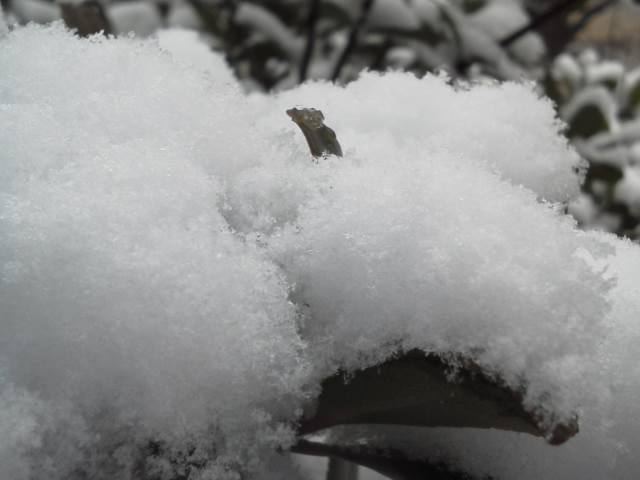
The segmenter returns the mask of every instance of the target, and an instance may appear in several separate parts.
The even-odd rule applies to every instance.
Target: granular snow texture
[[[576,411],[590,416],[582,439],[594,451],[613,444],[608,472],[636,472],[637,461],[629,454],[640,439],[640,422],[632,404],[637,382],[625,383],[623,373],[634,376],[637,365],[638,272],[625,264],[638,256],[638,247],[579,231],[560,207],[578,194],[580,159],[559,134],[560,126],[548,101],[539,98],[531,86],[512,83],[455,87],[445,77],[367,74],[346,88],[324,83],[308,84],[277,96],[244,96],[221,59],[206,54],[193,33],[162,32],[159,39],[101,38],[80,39],[55,26],[17,28],[0,39],[0,396],[0,477],[13,479],[134,479],[141,472],[170,480],[190,469],[194,478],[291,477],[290,463],[276,452],[295,441],[295,422],[317,394],[320,380],[340,368],[352,371],[382,362],[401,349],[465,355],[514,388],[526,388],[525,405],[550,413],[547,422],[565,420]],[[321,108],[341,142],[346,156],[313,162],[301,136],[283,111],[295,105]],[[479,473],[483,449],[492,448],[495,469],[509,478],[526,478],[526,467],[511,469],[540,438],[513,443],[511,435],[492,431],[492,440],[473,446],[462,431],[458,443],[469,451],[466,467]],[[573,474],[588,476],[589,460],[570,463]],[[564,472],[561,455],[549,455],[549,472]],[[617,341],[631,345],[622,358],[609,355]],[[622,389],[624,400],[612,400],[611,388]],[[613,361],[621,375],[607,376]]]

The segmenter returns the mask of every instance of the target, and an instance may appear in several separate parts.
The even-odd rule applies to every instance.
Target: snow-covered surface
[[[420,23],[412,8],[402,0],[380,0],[373,3],[367,19],[367,27],[373,28],[405,30],[416,30],[420,27]]]
[[[47,23],[61,18],[60,8],[57,4],[40,0],[15,0],[11,2],[11,10],[22,23],[34,22],[39,23]]]
[[[200,448],[219,448],[218,465],[251,465],[248,451],[273,450],[291,434],[274,419],[293,416],[303,394],[307,367],[296,325],[296,315],[282,273],[261,251],[234,236],[216,205],[223,199],[223,173],[255,160],[250,151],[238,154],[228,135],[240,137],[252,120],[235,86],[209,81],[198,71],[179,66],[153,42],[144,43],[126,39],[82,41],[56,28],[33,28],[16,31],[0,43],[0,62],[12,75],[1,80],[2,209],[0,230],[2,391],[16,387],[31,400],[24,406],[25,426],[37,424],[19,445],[42,442],[42,452],[27,463],[34,469],[32,478],[69,479],[78,462],[90,478],[100,478],[109,469],[132,469],[132,447],[154,437],[184,448],[189,440],[199,447],[192,456],[206,455]],[[25,459],[15,455],[0,468],[14,468]],[[40,398],[42,412],[26,408]],[[220,175],[208,176],[206,166],[213,165]],[[48,128],[37,134],[36,119]]]
[[[173,28],[157,31],[157,37],[160,48],[170,53],[173,59],[192,68],[209,74],[215,77],[217,83],[224,83],[226,88],[232,89],[237,88],[237,83],[230,68],[222,56],[212,54],[211,48],[201,41],[198,32],[191,30]]]
[[[505,51],[491,33],[486,31],[482,25],[478,25],[471,21],[452,4],[441,2],[440,6],[446,17],[454,24],[455,50],[459,50],[462,59],[466,61],[478,61],[482,64],[487,65],[492,73],[499,78],[513,80],[521,80],[526,77],[525,70],[511,60]]]
[[[577,197],[579,159],[562,138],[550,103],[537,97],[531,85],[504,84],[452,87],[446,77],[368,74],[345,88],[323,83],[308,84],[277,96],[243,96],[219,58],[194,69],[208,51],[188,52],[197,39],[184,32],[161,34],[159,40],[76,38],[59,26],[18,28],[0,40],[0,104],[0,477],[14,480],[123,479],[142,462],[164,480],[172,479],[172,460],[186,457],[202,469],[203,478],[233,478],[233,472],[265,478],[271,473],[294,479],[289,461],[275,452],[293,442],[294,422],[318,392],[318,381],[341,366],[352,370],[383,361],[400,348],[463,354],[517,388],[526,386],[525,404],[553,413],[546,421],[564,420],[578,410],[585,429],[569,444],[569,460],[539,439],[486,431],[477,443],[472,432],[454,432],[442,438],[471,470],[505,472],[504,478],[567,478],[566,471],[589,478],[594,460],[603,457],[598,478],[627,478],[640,467],[632,453],[640,438],[640,417],[637,412],[640,292],[638,247],[597,234],[580,232],[558,203]],[[303,138],[283,112],[294,105],[320,107],[341,141],[345,157],[312,162]],[[150,454],[148,439],[162,441],[163,455]]]
[[[639,184],[635,181],[640,148],[640,121],[637,117],[637,97],[640,74],[638,69],[626,71],[620,62],[600,60],[597,53],[587,49],[577,57],[567,54],[559,56],[554,62],[551,71],[561,103],[560,113],[565,121],[576,128],[576,133],[585,126],[588,117],[579,113],[589,112],[585,108],[598,108],[606,121],[606,127],[598,132],[594,132],[587,138],[574,138],[572,142],[575,148],[592,164],[612,166],[624,174],[619,183],[617,178],[603,178],[604,191],[596,194],[591,181],[591,189],[598,199],[592,206],[597,209],[589,222],[582,209],[586,204],[572,206],[571,211],[575,212],[585,228],[608,228],[615,232],[633,236],[633,223],[640,213],[637,197]],[[620,206],[626,207],[623,211]]]
[[[519,2],[511,0],[494,0],[488,2],[485,6],[470,16],[471,22],[489,34],[494,40],[499,41],[528,24],[530,18]],[[540,62],[545,52],[545,46],[540,36],[533,31],[523,36],[511,45],[508,50],[525,64],[534,64]]]
[[[158,8],[155,3],[145,0],[129,0],[125,2],[115,3],[109,6],[106,10],[106,14],[110,21],[115,34],[124,34],[132,32],[139,36],[144,37],[152,34],[162,27],[162,19]]]
[[[579,52],[578,56],[578,60],[583,68],[587,68],[591,66],[596,64],[600,59],[598,52],[592,48],[588,48]]]
[[[633,215],[640,216],[640,167],[636,166],[628,166],[623,169],[623,178],[615,185],[615,198],[620,202],[627,205]]]
[[[622,78],[625,72],[624,66],[621,62],[613,61],[603,61],[603,62],[591,65],[585,68],[585,79],[587,83],[594,83],[613,82],[614,86]]]
[[[591,225],[594,221],[598,213],[597,206],[592,197],[583,193],[577,198],[572,201],[568,206],[568,212],[579,222],[583,225]]]
[[[432,27],[439,25],[440,13],[437,0],[410,0],[408,3],[422,22]]]
[[[415,50],[415,49],[404,47],[394,47],[389,50],[385,57],[386,60],[392,69],[405,69],[411,65],[415,61],[417,56]]]
[[[168,27],[176,27],[188,29],[199,30],[203,28],[202,21],[193,7],[185,0],[177,0],[172,2],[166,20]]]
[[[583,80],[583,72],[581,67],[577,60],[570,54],[563,53],[563,54],[558,55],[551,66],[550,71],[555,80],[562,80],[567,79],[574,88]]]
[[[640,365],[637,360],[640,353],[640,324],[637,320],[640,307],[638,276],[640,269],[640,248],[627,240],[620,240],[607,233],[589,232],[590,238],[608,243],[616,250],[616,255],[599,265],[607,268],[605,276],[616,279],[616,284],[607,296],[613,307],[607,318],[607,333],[592,354],[594,361],[590,377],[602,385],[607,384],[612,386],[609,396],[604,396],[594,402],[585,398],[581,410],[580,433],[573,439],[558,447],[549,446],[527,435],[489,430],[436,428],[430,429],[398,427],[359,428],[354,427],[342,428],[334,438],[350,444],[366,437],[372,444],[396,447],[417,458],[440,460],[474,473],[480,478],[485,475],[501,479],[534,480],[545,479],[634,479],[640,467],[636,452],[640,436],[640,420],[637,412],[640,387]]]
[[[239,24],[250,28],[272,41],[285,53],[293,60],[297,60],[301,57],[304,46],[302,38],[295,35],[283,24],[281,20],[266,9],[258,5],[247,3],[242,3],[235,12],[234,21]]]
[[[581,160],[558,133],[562,126],[555,117],[553,103],[539,97],[533,84],[493,83],[455,89],[448,85],[448,77],[428,76],[421,80],[410,74],[391,73],[381,77],[375,74],[364,74],[359,81],[342,89],[329,89],[326,84],[305,85],[292,92],[284,92],[276,99],[281,109],[290,104],[300,103],[301,99],[327,112],[348,149],[350,145],[366,145],[382,130],[389,139],[395,145],[422,145],[429,152],[449,154],[449,163],[465,163],[468,159],[536,192],[540,197],[550,201],[566,201],[579,193],[579,180],[573,170],[581,165]],[[272,99],[256,95],[251,98],[258,105],[267,104],[261,114],[269,119],[260,123],[277,124],[281,111],[270,106]],[[343,108],[356,98],[358,107]],[[301,137],[297,143],[304,144]]]

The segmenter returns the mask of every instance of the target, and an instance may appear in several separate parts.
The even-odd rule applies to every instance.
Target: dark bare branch
[[[331,80],[335,82],[339,79],[342,70],[351,54],[356,47],[359,34],[365,23],[375,0],[363,0],[360,14],[356,21],[353,25],[350,33],[348,41],[342,53],[337,62],[332,75]]]
[[[301,83],[307,79],[308,70],[315,47],[316,31],[316,25],[319,17],[320,5],[320,0],[311,0],[308,17],[307,16],[306,33],[307,35],[305,48],[300,66],[299,77],[299,82]]]
[[[528,33],[532,31],[536,30],[546,23],[550,21],[567,10],[574,8],[583,0],[563,0],[552,5],[549,9],[532,19],[529,23],[500,40],[499,44],[504,47],[507,47]]]
[[[584,28],[589,21],[594,17],[602,13],[614,4],[618,2],[618,0],[604,0],[594,5],[585,12],[583,14],[580,19],[571,26],[571,33],[574,35]]]

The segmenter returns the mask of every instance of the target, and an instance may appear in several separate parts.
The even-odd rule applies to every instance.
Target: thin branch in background
[[[585,12],[582,16],[571,28],[571,32],[574,34],[581,30],[593,17],[598,15],[604,12],[608,8],[614,4],[618,2],[618,0],[603,0],[592,7]],[[611,34],[611,25],[610,23],[609,34]]]
[[[385,59],[387,54],[389,50],[393,45],[393,43],[390,37],[386,37],[376,56],[371,63],[369,69],[374,70],[382,71],[385,67]]]
[[[301,83],[306,80],[311,59],[315,46],[315,32],[320,10],[320,0],[312,0],[310,6],[306,28],[307,38],[299,73],[299,82]]]
[[[222,50],[226,51],[227,58],[228,57],[230,48],[235,44],[233,23],[233,19],[236,13],[238,5],[234,0],[226,0],[215,2],[208,2],[204,0],[187,0],[187,2],[193,9],[202,23],[205,31],[215,37],[222,42]]]
[[[608,57],[612,55],[611,41],[613,34],[614,24],[618,22],[616,22],[616,12],[614,11],[609,18],[609,22],[607,32],[607,37],[606,41],[604,45],[604,49]],[[581,21],[585,20],[584,16]]]
[[[360,15],[352,27],[347,44],[336,64],[331,79],[334,83],[339,77],[341,72],[349,57],[355,48],[356,47],[358,35],[361,29],[364,25],[375,0],[363,0]]]
[[[528,24],[517,30],[500,40],[499,44],[504,47],[508,46],[528,33],[537,29],[541,26],[566,10],[573,7],[582,0],[563,0],[565,1],[559,2],[538,16],[532,19]]]

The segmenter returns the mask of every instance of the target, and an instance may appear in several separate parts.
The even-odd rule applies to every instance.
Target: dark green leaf
[[[584,104],[578,111],[569,121],[569,127],[566,135],[570,138],[580,137],[583,138],[587,138],[597,133],[609,130],[609,125],[605,116],[599,107],[595,104]]]
[[[540,425],[538,413],[525,410],[522,404],[522,395],[488,377],[473,362],[465,361],[454,382],[450,381],[450,366],[440,358],[417,351],[412,351],[378,366],[357,371],[349,381],[339,374],[329,378],[323,382],[321,394],[313,414],[308,414],[300,426],[300,434],[309,433],[333,426],[347,424],[387,424],[438,427],[459,427],[490,428],[527,433],[544,437],[552,444],[562,443],[578,432],[577,421],[557,424],[551,431]]]
[[[627,107],[631,110],[637,108],[640,104],[640,76],[635,84],[631,88],[628,95]]]

